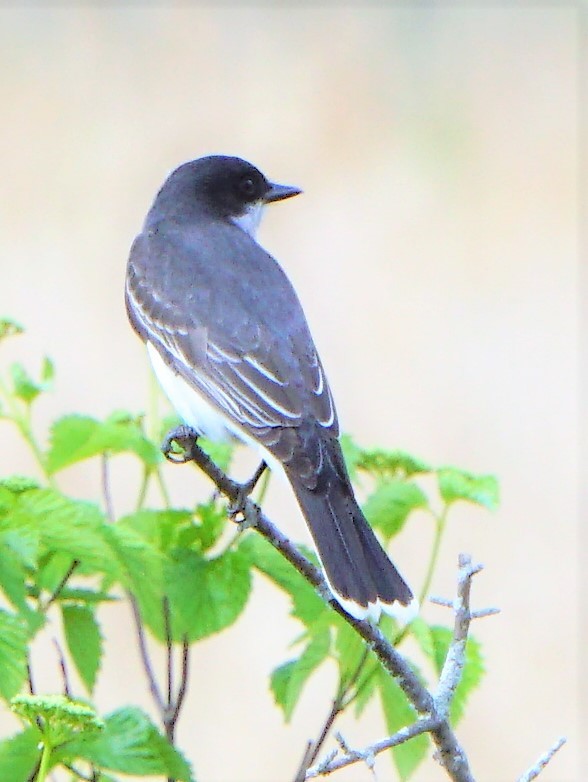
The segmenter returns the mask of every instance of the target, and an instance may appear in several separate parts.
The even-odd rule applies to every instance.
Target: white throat
[[[232,217],[231,220],[254,239],[261,220],[264,204],[261,200],[250,205],[242,215]]]

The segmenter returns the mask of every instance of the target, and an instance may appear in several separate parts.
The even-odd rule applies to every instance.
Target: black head
[[[183,214],[198,213],[207,213],[216,218],[231,219],[251,233],[248,217],[260,213],[262,205],[294,196],[301,192],[300,188],[272,183],[253,165],[237,157],[219,156],[207,156],[184,164],[171,173],[159,193],[154,206],[169,214],[174,211],[176,206],[181,208]]]

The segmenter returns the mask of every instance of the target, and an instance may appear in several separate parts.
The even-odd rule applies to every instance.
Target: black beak
[[[297,195],[301,193],[301,189],[293,186],[283,185],[275,183],[269,183],[269,189],[263,199],[264,203],[270,203],[286,199]]]

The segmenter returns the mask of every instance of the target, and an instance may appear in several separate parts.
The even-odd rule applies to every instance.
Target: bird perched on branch
[[[355,499],[338,439],[339,429],[332,394],[297,295],[279,264],[256,242],[255,235],[264,206],[300,194],[299,188],[270,182],[256,167],[237,157],[208,156],[184,164],[171,173],[162,186],[131,249],[126,278],[126,305],[132,326],[145,343],[156,375],[179,416],[199,433],[215,440],[233,436],[257,448],[270,466],[282,467],[291,485],[313,539],[329,585],[336,599],[352,616],[378,618],[381,610],[405,617],[416,608],[411,591],[379,543]]]

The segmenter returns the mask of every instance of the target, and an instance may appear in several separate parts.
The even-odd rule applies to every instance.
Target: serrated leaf
[[[391,735],[403,727],[410,725],[415,722],[418,716],[408,701],[405,695],[397,683],[384,669],[380,669],[377,674],[380,697],[388,732]],[[391,749],[394,763],[401,781],[407,780],[427,755],[430,741],[425,733]]]
[[[450,720],[455,725],[463,715],[467,700],[472,691],[480,684],[485,672],[484,662],[480,643],[470,635],[467,640],[465,654],[464,666],[461,679],[456,689],[450,707]],[[434,625],[430,627],[434,648],[434,661],[438,676],[441,673],[452,638],[452,631],[446,627]]]
[[[72,415],[65,416],[54,423],[51,430],[50,445],[46,462],[48,471],[53,474],[77,462],[105,453],[130,452],[136,454],[147,466],[156,466],[162,459],[158,448],[146,438],[135,420],[117,413],[102,422],[88,416]]]
[[[0,609],[0,694],[4,699],[9,700],[20,690],[27,678],[27,645],[29,638],[28,628],[23,620],[17,616]]]
[[[455,468],[447,467],[438,470],[438,483],[440,493],[445,502],[449,503],[459,500],[465,500],[482,506],[495,511],[499,503],[499,487],[497,479],[491,475],[475,475]]]
[[[313,586],[309,584],[287,560],[272,547],[270,543],[258,535],[252,534],[244,537],[239,544],[239,550],[244,552],[248,557],[252,565],[268,577],[292,598],[293,606],[292,614],[308,627],[314,625],[328,610],[328,606],[318,594]]]
[[[89,694],[93,691],[102,656],[102,637],[93,612],[89,607],[82,605],[61,605],[64,634],[68,649],[75,666]]]
[[[67,554],[73,559],[79,560],[88,571],[108,571],[112,566],[112,553],[104,538],[105,521],[103,515],[96,505],[88,502],[73,500],[53,489],[33,489],[20,495],[14,507],[6,516],[1,525],[21,530],[31,527],[39,534],[41,544],[46,551]]]
[[[424,507],[428,504],[426,495],[414,482],[393,479],[381,482],[376,489],[368,498],[363,507],[364,512],[370,524],[381,531],[387,541],[401,530],[410,512],[418,507]]]
[[[174,640],[179,641],[184,637],[193,642],[219,632],[234,623],[246,605],[251,589],[249,561],[241,551],[228,551],[213,559],[206,559],[196,552],[187,550],[177,550],[165,570],[166,593],[170,604]]]
[[[32,774],[38,762],[40,755],[39,747],[40,733],[35,727],[30,727],[25,730],[7,739],[0,741],[0,779],[4,782],[27,782],[32,778]]]
[[[313,636],[299,658],[287,662],[272,671],[270,683],[276,704],[282,708],[286,722],[289,722],[306,682],[319,665],[327,658],[330,648],[330,631],[326,628]]]
[[[27,575],[20,558],[9,546],[2,545],[0,540],[0,587],[8,599],[16,609],[23,611],[27,611],[25,581]]]
[[[156,634],[159,639],[163,639],[162,602],[164,594],[163,568],[168,558],[133,530],[120,524],[107,526],[103,532],[113,554],[113,565],[116,571],[116,578],[125,588],[130,590],[138,601],[143,619]]]
[[[187,509],[143,509],[121,518],[117,525],[119,529],[124,527],[134,531],[154,548],[162,552],[168,552],[178,546],[182,530],[195,528],[192,512]]]
[[[0,318],[0,341],[1,341],[9,337],[24,333],[24,327],[16,321],[12,319],[6,318]]]
[[[69,743],[60,754],[72,758],[82,758],[100,767],[121,773],[140,776],[157,775],[174,778],[183,782],[194,782],[190,766],[180,752],[172,747],[143,712],[139,708],[128,707],[116,711],[106,717],[104,730],[84,741],[74,741]]]

